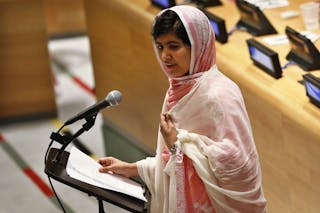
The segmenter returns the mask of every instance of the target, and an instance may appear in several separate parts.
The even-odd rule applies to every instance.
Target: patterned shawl
[[[191,43],[191,57],[190,72],[188,76],[173,79],[169,75],[170,86],[163,105],[163,112],[169,110],[179,131],[177,144],[178,148],[177,154],[164,156],[168,152],[160,132],[158,134],[157,153],[155,157],[142,160],[137,162],[139,175],[147,185],[152,195],[151,212],[265,212],[266,205],[261,186],[261,173],[259,161],[253,138],[249,120],[240,90],[234,83],[220,72],[215,65],[215,59],[214,36],[208,20],[201,11],[191,6],[176,6],[170,9],[177,13],[185,26]],[[172,82],[177,83],[179,91]]]

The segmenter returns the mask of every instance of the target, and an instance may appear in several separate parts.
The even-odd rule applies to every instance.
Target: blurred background
[[[44,157],[50,141],[50,134],[57,131],[66,120],[96,102],[95,85],[90,53],[89,41],[86,31],[84,4],[82,0],[30,0],[22,1],[8,0],[0,2],[0,92],[1,96],[0,113],[1,124],[0,129],[0,166],[1,170],[0,185],[0,211],[5,213],[32,212],[62,212],[56,200],[48,181],[48,177],[44,172]],[[98,203],[95,198],[52,179],[53,186],[68,212],[98,212]],[[103,125],[102,117],[99,113],[93,128],[82,134],[78,139],[83,152],[95,158],[105,156]],[[104,201],[105,212],[128,212],[124,210]],[[78,122],[66,128],[65,133],[72,135],[81,127],[82,123]],[[55,143],[52,147],[59,147]]]

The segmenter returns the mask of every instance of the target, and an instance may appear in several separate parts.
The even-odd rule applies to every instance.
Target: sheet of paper
[[[144,201],[147,201],[143,194],[143,190],[142,186],[138,183],[128,178],[119,175],[108,173],[101,173],[97,170],[102,166],[99,163],[73,146],[70,151],[70,153],[66,169],[68,175],[73,178],[89,184],[97,186],[103,188],[123,193],[135,197]]]
[[[275,35],[277,36],[273,36],[265,37],[263,40],[264,42],[270,45],[277,45],[288,44],[289,42],[286,35]],[[320,37],[319,35],[314,33],[310,31],[302,31],[300,33],[308,38],[313,42],[315,42]]]
[[[287,0],[246,0],[246,1],[251,3],[257,6],[262,10],[269,9],[277,8],[287,6],[289,5],[289,1]]]

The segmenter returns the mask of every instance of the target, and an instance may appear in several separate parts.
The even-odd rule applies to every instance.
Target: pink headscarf
[[[168,9],[177,13],[187,32],[191,45],[191,58],[189,70],[189,75],[181,77],[173,77],[168,74],[166,67],[162,65],[160,58],[157,51],[156,52],[158,60],[169,79],[170,86],[167,92],[167,105],[166,109],[169,110],[183,97],[189,92],[198,79],[204,72],[209,70],[215,63],[216,59],[215,50],[215,39],[212,27],[208,19],[204,13],[195,7],[189,6],[177,6]],[[197,203],[210,209],[212,207],[204,185],[195,170],[190,159],[181,153],[180,156],[183,162],[176,164],[175,172],[176,178],[179,180],[176,184],[177,198],[177,212],[194,212],[193,204]],[[165,163],[169,158],[169,152],[167,147],[163,147],[164,152],[162,154]],[[215,212],[212,208],[210,212]]]
[[[204,13],[198,9],[192,6],[181,5],[179,6],[172,7],[168,9],[176,12],[183,24],[187,32],[191,45],[191,58],[189,71],[189,75],[181,77],[175,78],[169,75],[166,69],[162,64],[160,57],[156,51],[157,58],[164,71],[167,75],[169,79],[170,86],[168,90],[168,95],[167,110],[171,109],[184,95],[188,93],[196,81],[197,78],[202,75],[202,73],[210,69],[214,65],[216,60],[215,49],[215,39],[213,30],[210,23],[208,19]],[[165,11],[161,11],[158,16],[164,12]]]

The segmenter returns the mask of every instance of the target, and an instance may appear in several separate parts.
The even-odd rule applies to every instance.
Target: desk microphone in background
[[[64,124],[65,126],[68,125],[69,125],[81,119],[87,118],[96,114],[101,110],[105,108],[110,106],[114,106],[119,105],[122,99],[122,94],[118,90],[114,90],[110,92],[109,93],[106,97],[106,98],[100,101],[84,110],[73,117],[67,120]]]

